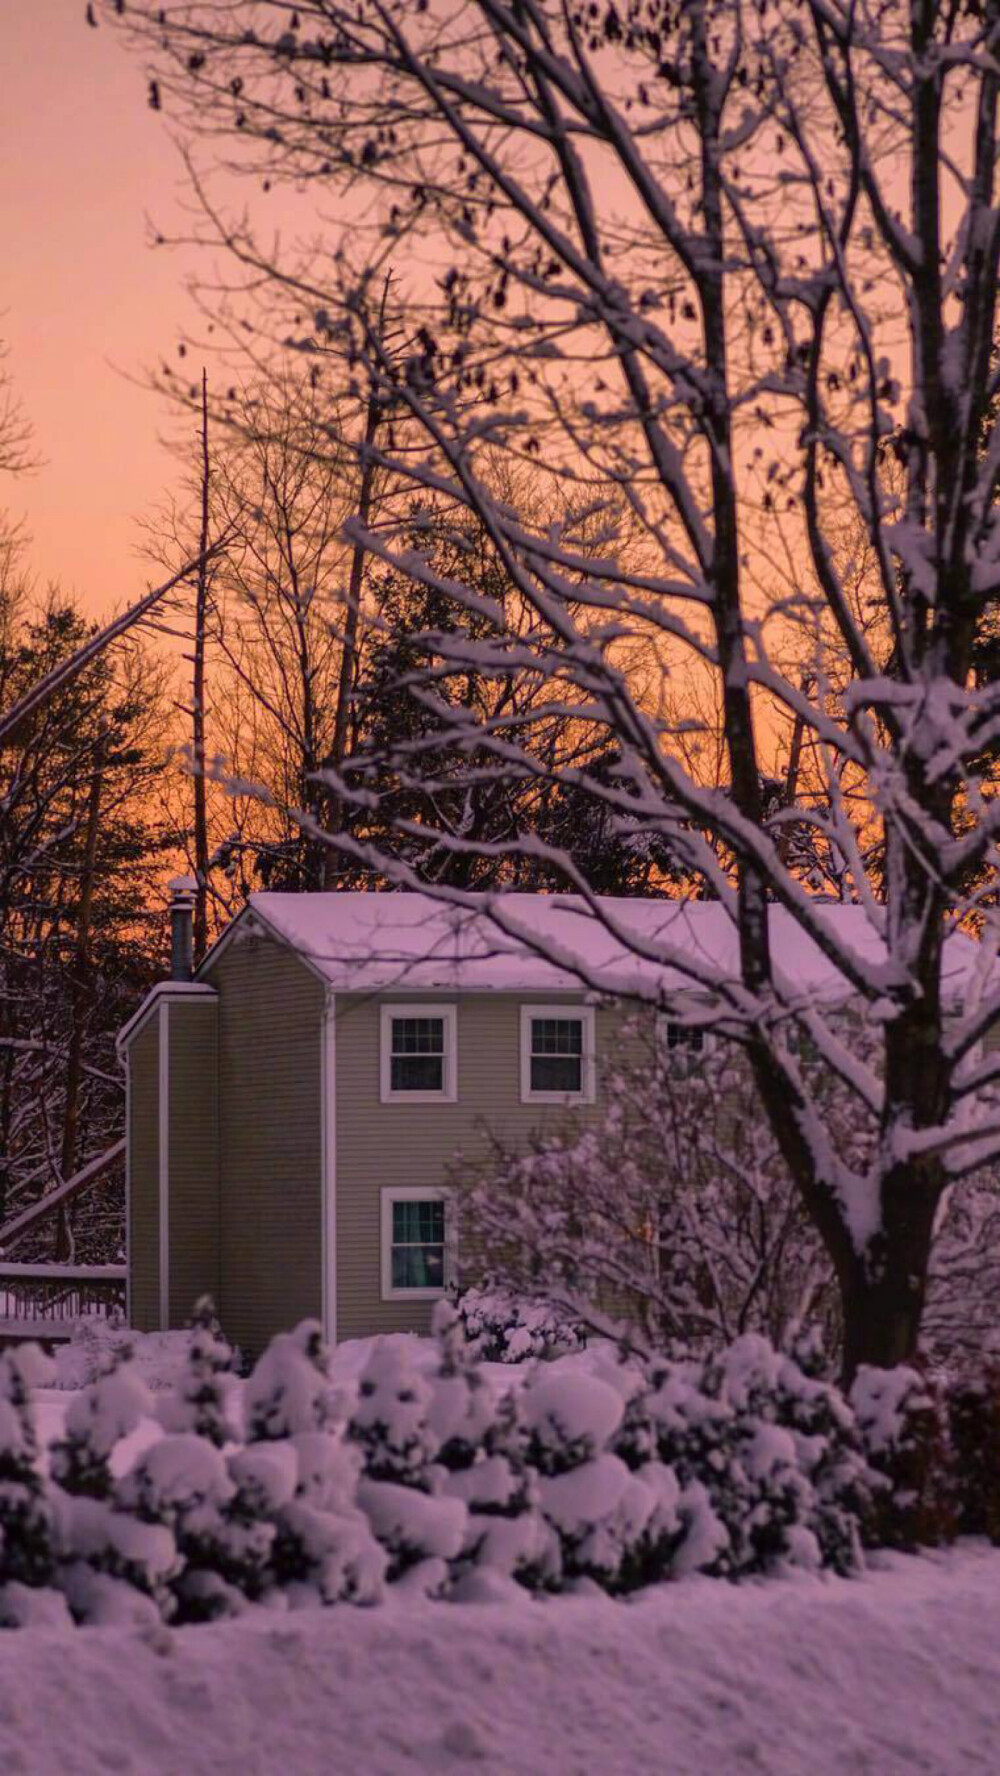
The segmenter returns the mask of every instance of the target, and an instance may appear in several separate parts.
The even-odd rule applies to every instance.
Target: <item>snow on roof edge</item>
[[[579,896],[511,893],[487,898],[505,903],[512,920],[542,943],[551,942],[584,973],[551,962],[499,930],[476,906],[453,905],[419,893],[336,891],[312,894],[257,893],[220,941],[224,945],[248,913],[296,951],[330,986],[341,991],[469,991],[596,990],[622,995],[705,986],[705,975],[738,980],[738,947],[735,924],[722,902],[603,897],[599,904],[650,953],[645,957],[616,942]],[[850,983],[784,908],[771,908],[772,940],[784,992],[818,994],[829,1000],[851,996]],[[820,901],[819,914],[862,971],[875,972],[884,966],[887,950],[863,907]],[[982,956],[977,941],[957,931],[947,939],[947,976],[956,993],[964,992]],[[684,959],[698,980],[672,966],[670,955]],[[201,969],[218,957],[217,944]]]

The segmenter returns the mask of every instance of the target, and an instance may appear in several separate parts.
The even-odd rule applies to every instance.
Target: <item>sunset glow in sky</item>
[[[4,72],[0,127],[0,236],[4,243],[4,273],[0,285],[0,335],[10,343],[9,373],[35,430],[37,451],[46,461],[37,475],[0,485],[0,505],[24,519],[32,537],[30,562],[41,581],[57,580],[93,613],[110,610],[137,595],[158,572],[143,560],[137,519],[160,504],[177,479],[177,467],[158,441],[171,422],[161,403],[135,382],[172,346],[193,312],[184,287],[196,255],[150,248],[147,217],[167,233],[184,223],[184,171],[162,115],[148,110],[144,75],[109,30],[86,27],[84,0],[8,0],[0,6],[0,63]]]

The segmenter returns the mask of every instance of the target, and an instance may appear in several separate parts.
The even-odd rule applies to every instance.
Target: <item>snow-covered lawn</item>
[[[683,1581],[624,1605],[601,1597],[490,1605],[452,1605],[396,1600],[368,1612],[345,1607],[279,1616],[261,1609],[235,1622],[143,1634],[95,1627],[67,1635],[27,1629],[0,1637],[0,1768],[45,1776],[106,1771],[301,1776],[412,1776],[412,1772],[493,1771],[509,1776],[616,1776],[620,1773],[721,1776],[746,1770],[791,1776],[870,1772],[885,1776],[997,1770],[1000,1732],[1000,1553],[970,1543],[939,1558],[894,1558],[862,1581],[779,1580],[735,1588],[711,1579]]]

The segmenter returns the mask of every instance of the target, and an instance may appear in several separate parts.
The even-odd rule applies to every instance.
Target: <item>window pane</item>
[[[392,1286],[399,1289],[414,1288],[442,1288],[444,1280],[444,1245],[404,1245],[394,1247],[392,1253]]]
[[[532,1020],[532,1054],[537,1055],[583,1055],[583,1025],[580,1019],[557,1019],[541,1018]]]
[[[582,1088],[582,1061],[580,1056],[539,1055],[535,1054],[531,1058],[531,1091],[536,1092],[555,1092],[580,1093]]]
[[[670,1049],[686,1049],[698,1052],[702,1051],[704,1047],[704,1029],[688,1027],[672,1022],[667,1023],[667,1042]]]
[[[398,1200],[393,1202],[393,1244],[420,1243],[444,1244],[444,1202],[439,1200],[429,1199],[425,1200]]]
[[[390,1072],[390,1087],[393,1092],[419,1091],[444,1093],[444,1062],[442,1054],[418,1054],[391,1055]]]
[[[397,1055],[444,1055],[444,1020],[440,1018],[392,1018],[392,1054]]]

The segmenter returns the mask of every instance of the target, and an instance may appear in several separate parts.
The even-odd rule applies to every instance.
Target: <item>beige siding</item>
[[[380,1103],[380,1004],[402,1002],[407,995],[336,996],[336,1053],[337,1333],[341,1339],[394,1330],[426,1331],[434,1303],[381,1300],[381,1188],[441,1185],[458,1150],[469,1160],[485,1150],[489,1128],[509,1143],[525,1141],[532,1129],[565,1115],[561,1109],[520,1103],[520,1007],[526,1003],[580,1003],[572,994],[413,995],[423,1003],[434,999],[457,1006],[458,1101],[453,1104]],[[596,1012],[597,1096],[599,1102],[601,1067],[609,1056],[620,1059],[623,1013],[600,1009]],[[577,1118],[593,1117],[594,1108],[580,1107]]]
[[[159,1328],[159,1234],[158,1223],[159,1161],[158,1012],[154,1012],[130,1043],[128,1058],[130,1111],[128,1136],[130,1324],[143,1332]]]
[[[206,1293],[219,1300],[219,1198],[217,1001],[199,998],[173,1000],[169,1007],[169,1189],[169,1318],[171,1327],[186,1324],[196,1298]]]
[[[320,983],[293,953],[264,938],[240,936],[226,946],[207,979],[219,991],[220,1171],[220,1318],[227,1333],[252,1357],[275,1332],[322,1312],[322,1225],[321,1040],[324,993]]]

